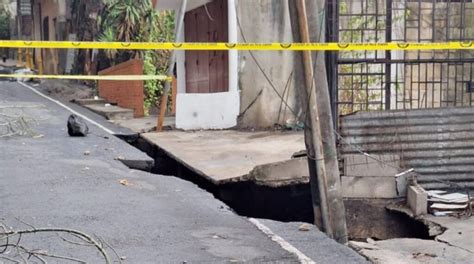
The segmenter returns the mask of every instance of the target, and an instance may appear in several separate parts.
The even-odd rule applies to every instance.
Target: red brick
[[[99,96],[112,103],[115,103],[121,107],[133,109],[135,117],[144,117],[144,81],[99,81],[98,88],[99,86]],[[134,59],[114,66],[100,72],[99,75],[143,75],[143,61],[136,59]]]

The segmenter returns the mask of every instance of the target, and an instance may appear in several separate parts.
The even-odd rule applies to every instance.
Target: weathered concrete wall
[[[241,113],[247,109],[251,103],[256,101],[239,120],[239,127],[260,128],[270,127],[277,123],[285,124],[288,119],[294,119],[295,117],[282,101],[265,77],[251,56],[249,52],[243,50],[239,55],[239,83],[241,91]],[[238,5],[238,18],[240,23],[239,34],[239,42],[292,42],[291,27],[287,0],[239,0]],[[294,52],[287,52],[258,51],[253,53],[259,63],[274,85],[279,94],[283,96],[293,110],[299,111],[295,90],[293,73],[294,65]]]

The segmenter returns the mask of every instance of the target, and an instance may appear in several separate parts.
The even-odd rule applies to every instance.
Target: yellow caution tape
[[[80,42],[58,41],[0,41],[0,48],[44,48],[67,49],[105,49],[128,50],[226,50],[281,51],[346,51],[369,50],[466,50],[470,50],[474,49],[474,41],[456,42],[424,43],[401,43],[397,42],[383,43],[161,43],[145,42],[141,43],[133,42]]]
[[[173,78],[163,75],[46,75],[24,74],[0,74],[0,78],[23,79],[54,79],[77,80],[98,80],[107,81],[105,80],[112,81],[143,81],[150,80],[171,81]]]

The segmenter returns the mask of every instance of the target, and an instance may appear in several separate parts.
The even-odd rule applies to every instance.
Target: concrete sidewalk
[[[159,133],[145,133],[140,136],[151,144],[166,152],[166,154],[196,173],[216,185],[249,180],[260,181],[264,185],[278,185],[278,181],[283,185],[290,183],[309,183],[307,163],[291,159],[294,154],[304,149],[304,133],[285,132],[245,132],[233,130],[225,130],[223,131],[170,131]],[[287,171],[283,174],[278,174],[278,170]]]

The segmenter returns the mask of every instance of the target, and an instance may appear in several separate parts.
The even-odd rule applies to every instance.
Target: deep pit
[[[314,219],[309,184],[300,184],[276,188],[258,185],[250,181],[217,185],[210,182],[185,166],[179,163],[156,146],[149,143],[137,135],[118,137],[144,152],[156,161],[150,172],[154,174],[180,178],[193,183],[212,194],[239,215],[246,217],[259,218],[285,222],[301,222],[314,223]],[[405,204],[404,199],[345,199],[346,214],[349,236],[351,240],[364,241],[368,238],[383,240],[395,238],[406,238],[433,239],[434,237],[429,231],[428,225],[401,212],[386,209],[390,206]]]

